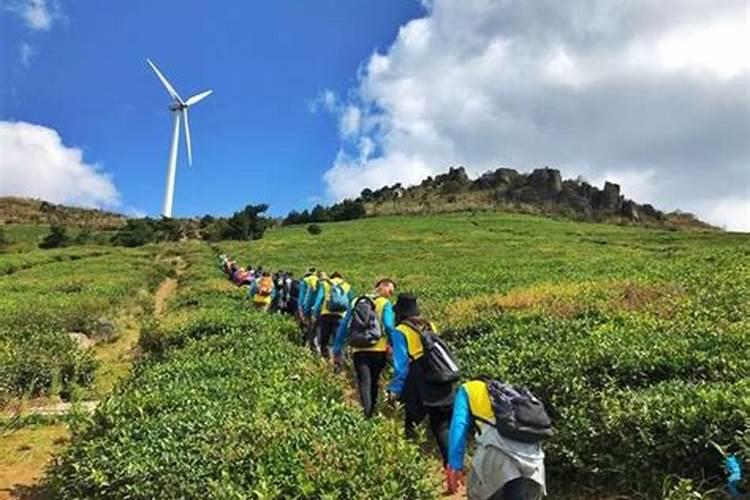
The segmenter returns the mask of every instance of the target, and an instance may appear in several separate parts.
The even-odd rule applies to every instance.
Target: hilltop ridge
[[[98,209],[74,207],[51,203],[43,200],[17,197],[0,197],[0,222],[7,224],[55,224],[84,227],[97,230],[108,230],[120,228],[126,223],[127,217],[123,215]]]
[[[522,173],[510,168],[500,168],[485,173],[473,180],[469,177],[464,167],[449,168],[447,173],[424,179],[419,185],[407,187],[397,184],[376,190],[364,189],[358,199],[364,204],[367,215],[405,214],[412,213],[435,213],[492,208],[525,213],[561,216],[576,220],[598,222],[629,223],[659,226],[682,226],[705,229],[713,228],[690,213],[677,211],[666,214],[649,204],[640,204],[624,196],[618,184],[606,181],[602,189],[593,186],[581,178],[564,180],[558,170],[546,167],[536,169],[529,173]]]

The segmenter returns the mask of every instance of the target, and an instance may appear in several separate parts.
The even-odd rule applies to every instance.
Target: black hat
[[[420,310],[417,301],[416,295],[407,293],[403,293],[398,296],[397,302],[394,307],[395,314],[401,317],[409,317],[420,316]]]

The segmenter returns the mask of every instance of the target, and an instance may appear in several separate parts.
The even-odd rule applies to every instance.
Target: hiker
[[[456,393],[449,435],[449,457],[446,478],[449,493],[455,493],[459,483],[464,482],[463,465],[467,436],[471,426],[476,430],[476,450],[467,487],[468,498],[472,500],[539,500],[546,494],[544,460],[541,440],[551,434],[552,428],[543,406],[530,392],[488,379],[475,379],[462,384]],[[514,426],[523,425],[522,429],[509,427],[505,422],[511,422]],[[522,417],[518,408],[526,409]],[[511,420],[506,415],[513,415]]]
[[[390,336],[396,331],[393,307],[389,299],[395,291],[396,285],[392,279],[385,278],[376,282],[374,293],[356,298],[351,302],[343,319],[339,324],[332,350],[334,366],[338,369],[342,366],[342,351],[347,341],[352,348],[352,359],[356,375],[359,395],[365,417],[369,418],[373,415],[377,402],[380,375],[386,364]]]
[[[295,279],[292,272],[288,272],[285,281],[285,286],[287,290],[287,297],[285,313],[295,317],[298,309],[298,301],[300,290],[300,280]]]
[[[248,291],[248,295],[257,309],[268,311],[275,296],[276,292],[272,278],[269,272],[265,271],[260,277],[253,281],[252,281]]]
[[[284,285],[284,275],[282,271],[275,271],[272,276],[276,293],[272,302],[270,310],[276,313],[281,313],[286,306],[286,299],[287,301],[286,291]]]
[[[400,294],[394,308],[396,319],[396,332],[391,338],[393,353],[394,376],[388,388],[389,399],[401,401],[404,405],[405,415],[405,429],[407,437],[414,437],[417,424],[428,418],[431,432],[439,448],[444,468],[447,464],[448,448],[448,437],[454,397],[454,382],[458,380],[459,375],[457,365],[444,344],[436,335],[437,331],[434,324],[422,318],[416,296],[412,294]],[[443,350],[440,352],[431,352],[433,348]]]
[[[318,333],[317,342],[318,350],[323,358],[329,359],[329,344],[335,336],[340,322],[349,305],[354,300],[354,292],[352,286],[344,280],[342,274],[337,271],[332,274],[330,279],[320,279],[316,296],[312,309],[311,316],[317,327]]]
[[[316,293],[318,278],[315,267],[310,267],[303,277],[300,284],[300,289],[298,299],[298,319],[303,335],[303,343],[310,342],[310,336],[309,332],[311,327],[311,321],[309,317],[309,311],[307,308],[308,301],[312,301],[311,297]]]
[[[306,336],[309,348],[314,352],[320,354],[320,325],[317,318],[313,313],[313,308],[323,281],[330,281],[329,277],[326,272],[319,270],[317,273],[317,281],[314,289],[308,290],[305,307],[305,313],[307,328]]]

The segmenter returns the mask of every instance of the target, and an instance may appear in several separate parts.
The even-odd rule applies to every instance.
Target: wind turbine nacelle
[[[169,107],[170,111],[180,111],[185,108],[187,107],[177,102],[173,102]]]

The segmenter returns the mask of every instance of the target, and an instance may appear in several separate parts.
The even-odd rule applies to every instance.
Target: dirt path
[[[162,317],[166,309],[168,298],[172,296],[176,291],[178,282],[176,278],[166,278],[160,285],[156,291],[154,299],[155,299],[154,314],[156,318]]]
[[[158,318],[163,316],[167,308],[167,302],[169,298],[175,294],[178,286],[178,278],[186,268],[186,264],[180,256],[174,258],[175,270],[177,277],[173,278],[166,278],[157,289],[154,296],[154,316]]]
[[[48,425],[38,424],[0,433],[1,448],[6,451],[0,455],[0,499],[40,499],[44,496],[34,487],[44,474],[44,465],[67,444],[69,437],[69,432],[66,424],[54,424]]]
[[[0,500],[13,499],[35,500],[45,498],[37,485],[44,474],[44,469],[53,457],[63,450],[69,439],[69,432],[66,424],[57,422],[35,424],[15,429],[0,430]],[[95,345],[92,350],[93,355],[100,363],[96,373],[95,382],[87,397],[92,399],[79,403],[79,408],[89,412],[93,411],[98,403],[96,398],[105,396],[122,380],[127,377],[138,354],[141,320],[145,312],[142,304],[137,299],[115,319],[119,336],[114,341]],[[13,413],[50,417],[56,422],[55,417],[67,414],[74,405],[67,402],[40,400],[35,402],[21,402]],[[157,318],[163,316],[167,308],[168,300],[177,290],[178,280],[170,277],[163,280],[153,295],[153,313]],[[185,269],[185,263],[177,256],[174,260],[177,276]]]

